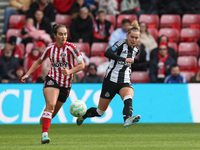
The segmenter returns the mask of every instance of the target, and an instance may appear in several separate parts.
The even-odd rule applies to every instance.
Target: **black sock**
[[[97,116],[100,117],[100,116],[97,112],[96,110],[98,109],[94,107],[92,107],[88,109],[86,113],[83,117],[85,119],[88,117],[93,117]]]
[[[133,110],[132,103],[132,99],[130,98],[126,100],[125,99],[124,104],[123,115],[124,121],[128,118],[132,116]]]

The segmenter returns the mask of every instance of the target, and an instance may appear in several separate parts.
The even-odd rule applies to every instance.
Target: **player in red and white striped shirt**
[[[43,91],[46,103],[46,107],[44,110],[42,117],[42,141],[41,139],[42,144],[48,143],[50,142],[50,138],[48,136],[48,131],[50,126],[51,120],[57,113],[62,106],[66,100],[69,94],[71,87],[73,76],[73,74],[79,71],[84,69],[85,66],[82,58],[81,54],[74,44],[67,42],[67,30],[65,26],[57,24],[53,25],[53,31],[56,42],[48,47],[46,49],[41,57],[36,61],[33,64],[26,74],[21,78],[22,82],[25,82],[29,75],[35,71],[43,62],[48,56],[51,62],[51,69],[48,74],[44,83],[44,87]],[[75,60],[77,61],[78,65],[75,66]]]

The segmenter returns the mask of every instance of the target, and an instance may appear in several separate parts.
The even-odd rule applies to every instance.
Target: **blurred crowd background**
[[[137,45],[140,48],[140,52],[135,59],[134,63],[131,67],[132,71],[131,80],[134,83],[200,83],[200,61],[199,57],[200,37],[200,0],[50,0],[9,0],[2,0],[0,9],[3,19],[0,19],[2,21],[0,59],[0,83],[20,83],[20,78],[41,55],[47,46],[55,41],[52,31],[52,25],[55,23],[66,25],[68,32],[68,41],[73,42],[80,50],[83,56],[86,65],[86,69],[74,75],[74,83],[102,83],[109,61],[104,55],[105,50],[110,46],[112,46],[115,42],[126,38],[126,34],[133,20],[138,20],[140,25],[141,31],[140,40]],[[46,60],[41,67],[30,76],[27,82],[32,83],[42,83],[51,66],[50,60]]]

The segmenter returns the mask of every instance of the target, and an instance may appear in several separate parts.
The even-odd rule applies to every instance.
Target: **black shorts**
[[[133,89],[133,87],[131,83],[115,83],[107,79],[106,80],[105,78],[103,83],[100,97],[103,98],[107,99],[111,99],[117,94],[119,94],[120,89],[124,87],[129,87]]]
[[[56,82],[56,81],[48,76],[46,76],[46,78],[44,82],[44,87],[43,88],[49,87],[58,88],[60,91],[59,95],[57,100],[63,103],[65,102],[69,95],[70,91],[71,88],[60,87]]]

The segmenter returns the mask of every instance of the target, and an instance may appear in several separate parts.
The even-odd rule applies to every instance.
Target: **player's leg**
[[[131,87],[124,87],[120,89],[119,94],[124,102],[124,106],[123,113],[124,120],[125,124],[124,122],[124,127],[128,127],[134,123],[138,122],[139,121],[141,116],[140,115],[132,116],[133,111],[132,102],[133,97],[134,93],[133,88]]]
[[[52,117],[52,113],[53,113],[57,102],[58,96],[60,92],[61,91],[57,88],[49,87],[46,88],[45,87],[43,91],[46,103],[46,106],[43,113],[42,118],[42,144],[49,143],[50,141],[50,139],[48,137],[48,133],[50,126]]]
[[[100,97],[99,104],[98,103],[98,108],[94,107],[89,108],[86,113],[83,117],[79,117],[77,120],[77,125],[81,125],[85,119],[89,117],[89,118],[94,117],[101,117],[105,112],[108,106],[111,101],[111,99],[107,99]]]
[[[63,105],[65,103],[58,101],[57,101],[54,111],[52,115],[52,118],[54,118],[60,109]]]

